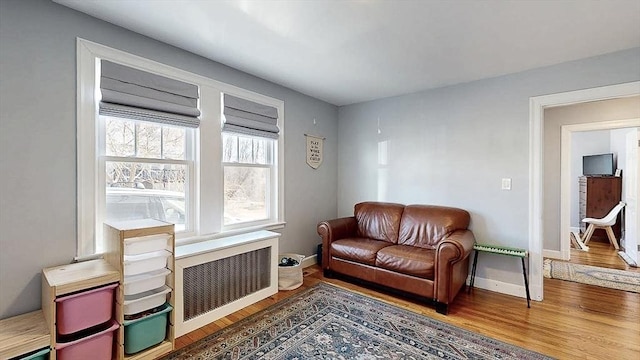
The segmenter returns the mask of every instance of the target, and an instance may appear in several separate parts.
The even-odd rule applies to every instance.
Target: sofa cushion
[[[360,237],[384,241],[395,244],[398,242],[398,233],[400,226],[400,220],[403,213],[404,205],[391,203],[373,202],[364,202],[355,205],[354,214],[356,218],[358,226],[358,232]]]
[[[400,225],[398,244],[414,246],[429,249],[435,249],[438,243],[454,231],[467,229],[470,221],[470,217],[467,211],[457,208],[439,206],[417,205],[409,205],[405,207]]]
[[[374,266],[376,262],[376,253],[383,248],[391,245],[390,243],[382,241],[364,238],[344,238],[331,243],[330,254],[331,256],[360,263],[362,263]]]
[[[403,245],[392,245],[379,250],[376,256],[376,266],[381,268],[405,274],[433,280],[434,276],[435,250]]]

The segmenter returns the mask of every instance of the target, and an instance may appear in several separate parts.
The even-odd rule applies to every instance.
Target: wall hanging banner
[[[308,165],[314,169],[317,169],[321,164],[323,160],[323,142],[325,138],[317,136],[305,134],[306,138],[306,161]]]

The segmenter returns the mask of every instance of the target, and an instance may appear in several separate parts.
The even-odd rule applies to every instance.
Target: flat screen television
[[[583,156],[583,176],[613,176],[615,170],[613,153],[606,154],[602,154]]]

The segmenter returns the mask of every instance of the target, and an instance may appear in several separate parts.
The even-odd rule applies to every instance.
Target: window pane
[[[185,185],[187,180],[188,166],[179,164],[157,164],[107,161],[106,166],[106,220],[127,220],[151,218],[174,223],[176,231],[185,230],[186,221],[188,217],[185,196]]]
[[[238,137],[230,134],[223,133],[223,162],[238,162]]]
[[[224,166],[224,225],[268,219],[268,188],[269,184],[270,168],[249,167],[235,166]]]
[[[185,137],[186,131],[184,128],[170,127],[163,127],[162,130],[163,140],[162,144],[163,148],[163,158],[168,159],[185,160]]]
[[[161,158],[161,126],[156,124],[146,123],[137,123],[137,157],[150,158]]]
[[[132,121],[123,120],[111,118],[107,118],[106,123],[106,156],[120,156],[127,157],[135,155],[135,123]]]
[[[251,138],[243,137],[239,137],[239,147],[238,154],[240,163],[253,163],[253,143]]]
[[[253,142],[254,162],[257,164],[267,164],[267,154],[266,149],[268,140],[264,139],[254,139]]]

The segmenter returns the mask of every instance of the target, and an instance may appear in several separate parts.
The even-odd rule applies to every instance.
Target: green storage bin
[[[124,351],[127,355],[136,353],[160,343],[166,338],[168,318],[169,314],[172,309],[171,305],[166,304],[166,307],[160,311],[143,317],[138,319],[124,321]]]
[[[50,349],[49,348],[46,348],[39,350],[29,354],[30,355],[23,355],[16,358],[14,359],[25,360],[48,360],[49,358]]]

